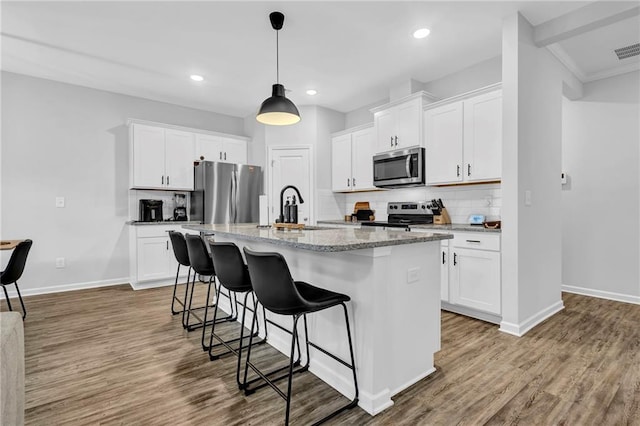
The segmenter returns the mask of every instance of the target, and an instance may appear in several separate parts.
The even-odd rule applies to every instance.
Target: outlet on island
[[[407,270],[407,283],[411,283],[419,281],[419,276],[420,268],[418,267],[414,267],[416,268],[411,268]]]

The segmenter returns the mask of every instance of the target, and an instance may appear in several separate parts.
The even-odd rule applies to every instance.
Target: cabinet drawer
[[[145,225],[136,227],[136,234],[138,238],[155,237],[168,237],[167,232],[171,230],[181,232],[183,232],[180,225]]]
[[[463,248],[489,250],[496,251],[500,251],[500,235],[478,232],[456,232],[452,241],[452,246]]]

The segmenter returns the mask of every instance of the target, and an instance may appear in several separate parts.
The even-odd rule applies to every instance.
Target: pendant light
[[[268,125],[287,125],[294,124],[300,121],[300,115],[297,108],[293,102],[285,97],[285,89],[283,85],[279,83],[279,54],[278,31],[283,27],[284,15],[279,12],[272,12],[269,16],[272,27],[276,32],[276,83],[272,87],[272,96],[266,99],[262,104],[256,117],[258,122]]]

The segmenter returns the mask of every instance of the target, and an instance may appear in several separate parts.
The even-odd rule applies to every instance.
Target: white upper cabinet
[[[493,90],[479,95],[461,95],[450,101],[445,100],[424,110],[424,128],[427,184],[431,185],[494,181],[501,179],[502,125],[502,90]]]
[[[502,91],[494,91],[464,101],[464,134],[465,180],[470,181],[476,181],[497,180],[501,178],[502,134]]]
[[[130,187],[144,189],[193,190],[193,160],[194,138],[192,133],[135,123],[132,125],[131,140],[131,178]]]
[[[371,110],[374,114],[374,124],[376,140],[376,149],[375,153],[397,150],[418,146],[422,146],[422,122],[423,118],[422,111],[424,105],[436,99],[433,96],[425,92],[418,92],[400,100]]]
[[[234,163],[247,163],[247,137],[212,133],[206,131],[137,120],[130,120],[130,189],[151,189],[192,191],[194,187],[193,161],[205,160]]]
[[[462,181],[463,141],[463,102],[454,103],[425,111],[424,119],[425,133],[425,147],[426,179],[427,183],[453,183]]]
[[[376,189],[373,184],[373,165],[372,160],[375,149],[374,133],[372,127],[362,128],[362,129],[339,134],[332,138],[332,188],[334,192],[361,191]]]
[[[196,134],[196,160],[215,161],[233,163],[247,163],[247,142],[243,139],[237,139],[229,137],[204,134]]]
[[[193,190],[194,184],[193,159],[194,136],[192,133],[170,129],[165,130],[165,162],[166,184],[167,188],[176,189]]]

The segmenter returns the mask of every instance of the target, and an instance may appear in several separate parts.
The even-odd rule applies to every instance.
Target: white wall
[[[501,330],[521,336],[532,327],[563,307],[561,296],[561,224],[557,211],[561,203],[559,176],[561,172],[561,115],[564,68],[545,48],[537,48],[533,42],[533,28],[520,13],[505,19],[503,31],[503,154],[502,189],[503,193],[502,218],[502,304],[503,308]],[[529,190],[531,194],[531,205],[525,205],[525,194]]]
[[[127,282],[129,273],[128,218],[128,130],[125,123],[129,117],[234,134],[244,134],[242,119],[138,98],[4,72],[2,76],[2,117],[1,180],[2,218],[0,233],[2,239],[29,238],[35,241],[20,285],[25,294],[59,290],[68,286]],[[66,198],[66,208],[54,208],[57,195]],[[66,258],[66,269],[55,269],[56,257]],[[8,255],[3,253],[3,265]]]
[[[443,99],[471,91],[483,87],[498,83],[502,81],[502,56],[496,56],[496,57],[480,62],[457,72],[429,82],[425,82],[422,89],[442,99]]]
[[[640,303],[640,247],[640,181],[639,177],[640,105],[640,72],[634,72],[607,79],[584,84],[584,98],[576,101],[563,100],[563,128],[562,165],[569,178],[562,192],[562,281],[564,290],[625,301]]]

